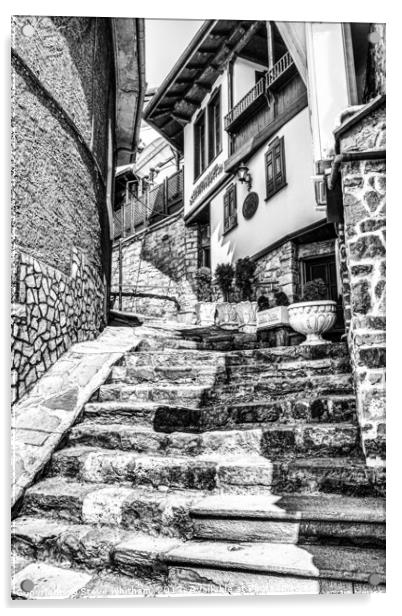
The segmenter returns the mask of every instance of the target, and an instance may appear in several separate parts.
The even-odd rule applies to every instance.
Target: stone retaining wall
[[[103,282],[94,268],[86,262],[85,256],[74,249],[71,256],[70,276],[46,264],[23,252],[19,252],[15,259],[14,286],[12,314],[12,394],[13,402],[20,398],[73,343],[94,339],[105,325],[105,290]]]
[[[13,401],[22,396],[72,342],[95,337],[105,322],[107,294],[106,287],[110,277],[110,260],[111,242],[106,200],[108,137],[108,121],[115,115],[112,108],[114,75],[112,40],[108,18],[24,16],[13,16],[12,21],[12,116],[11,120],[12,138],[11,172],[13,344]]]
[[[123,310],[158,317],[175,318],[179,312],[192,313],[197,300],[194,282],[194,277],[198,264],[198,229],[193,227],[185,227],[181,212],[135,236],[123,240],[121,245],[122,257],[123,285],[124,289],[161,296],[157,298],[153,297],[123,297]],[[112,290],[117,290],[119,282],[119,243],[115,242],[112,254]],[[114,307],[118,307],[116,298]],[[170,300],[162,296],[167,296]]]
[[[350,285],[350,324],[348,330],[348,339],[356,387],[358,415],[362,430],[365,453],[370,464],[382,464],[385,459],[385,327],[386,321],[385,288],[386,284],[385,209],[386,160],[361,161],[342,165],[342,181],[344,212],[344,249]],[[385,104],[378,109],[370,113],[343,135],[340,142],[341,152],[371,150],[385,148]]]

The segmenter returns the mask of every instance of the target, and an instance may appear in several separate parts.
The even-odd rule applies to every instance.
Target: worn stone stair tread
[[[385,499],[376,497],[351,497],[335,495],[301,495],[295,494],[273,495],[242,495],[220,494],[218,495],[209,495],[197,501],[191,508],[190,512],[192,517],[237,518],[254,518],[270,520],[320,520],[340,522],[365,522],[385,524]]]
[[[262,432],[260,428],[244,430],[209,431],[201,433],[197,432],[184,432],[176,431],[172,433],[156,432],[151,425],[136,425],[120,423],[97,423],[85,420],[72,428],[70,432],[68,444],[74,445],[98,446],[119,451],[134,451],[151,452],[160,455],[175,455],[190,456],[194,457],[209,452],[240,454],[247,452],[254,454],[261,454]]]
[[[70,481],[60,477],[43,479],[27,491],[21,515],[32,517],[42,516],[55,520],[87,524],[113,526],[155,534],[159,533],[175,536],[188,536],[191,532],[190,507],[208,492],[198,489],[167,489],[162,490],[148,486],[140,486],[132,487],[102,483],[82,483],[78,481]]]
[[[292,360],[297,358],[306,359],[322,359],[328,357],[337,357],[348,356],[347,342],[335,342],[329,345],[311,346],[295,346],[261,347],[254,349],[249,349],[222,351],[213,351],[202,349],[175,349],[177,348],[158,350],[145,350],[127,351],[126,357],[142,357],[153,355],[159,358],[160,355],[173,356],[171,355],[184,356],[187,354],[194,357],[205,357],[212,355],[225,358],[230,364],[232,360],[252,359],[257,358],[261,360],[267,359],[273,361],[278,360],[282,361],[288,359]]]
[[[210,541],[194,541],[190,540],[164,554],[163,558],[170,565],[175,565],[249,571],[254,572],[274,573],[280,575],[291,575],[303,577],[318,577],[359,581],[366,582],[373,573],[378,575],[383,583],[385,579],[385,551],[377,548],[368,549],[349,547],[310,545],[299,545],[263,542],[257,543],[241,543]]]

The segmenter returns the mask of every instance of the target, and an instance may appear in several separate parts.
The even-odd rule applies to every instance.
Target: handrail
[[[287,51],[274,65],[250,90],[229,112],[224,119],[224,124],[226,131],[235,120],[236,120],[269,88],[294,64],[291,54]]]

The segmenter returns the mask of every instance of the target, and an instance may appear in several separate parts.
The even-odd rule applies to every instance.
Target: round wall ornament
[[[246,220],[251,219],[254,215],[258,207],[259,199],[257,192],[250,192],[245,199],[243,203],[243,210],[242,208],[243,215]]]

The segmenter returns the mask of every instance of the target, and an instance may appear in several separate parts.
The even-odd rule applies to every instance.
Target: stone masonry
[[[16,268],[13,289],[12,322],[12,395],[14,402],[28,390],[73,343],[95,338],[99,332],[105,325],[105,294],[104,283],[94,268],[77,251],[73,251],[71,257],[71,267],[69,275],[42,262],[23,252],[19,252],[19,259],[14,261]]]
[[[366,160],[345,163],[342,167],[342,180],[344,215],[344,247],[350,287],[350,323],[348,330],[348,339],[356,387],[358,416],[362,427],[362,437],[366,455],[371,464],[385,464],[385,334],[386,318],[385,289],[386,285],[385,208],[386,165],[384,160]],[[355,152],[385,148],[385,101],[379,108],[370,112],[360,121],[341,134],[340,141],[340,153]]]
[[[136,235],[122,240],[123,290],[132,291],[152,295],[157,297],[123,297],[123,310],[158,317],[175,318],[179,313],[192,315],[197,301],[194,282],[194,274],[197,270],[198,256],[198,246],[197,237],[193,237],[195,232],[193,227],[185,227],[181,212]],[[112,290],[117,292],[119,281],[119,244],[115,242],[112,255]],[[118,306],[115,299],[114,307]]]
[[[13,395],[14,401],[30,388],[35,382],[73,342],[96,336],[105,324],[107,303],[107,287],[110,276],[110,233],[106,203],[108,135],[108,118],[112,116],[110,85],[113,73],[113,53],[109,20],[104,18],[20,16],[12,18],[12,158],[11,163],[12,213]]]

